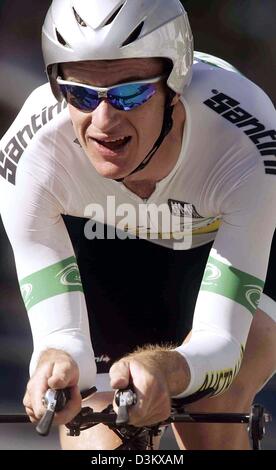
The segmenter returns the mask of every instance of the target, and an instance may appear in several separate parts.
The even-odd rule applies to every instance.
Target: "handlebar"
[[[116,414],[111,404],[101,412],[94,412],[93,408],[84,407],[81,411],[71,422],[66,425],[69,436],[79,436],[81,432],[100,423],[104,424],[119,433],[123,443],[140,436],[148,435],[151,443],[152,437],[160,433],[160,428],[176,422],[197,423],[243,423],[248,424],[248,432],[252,442],[253,450],[261,450],[260,443],[265,433],[265,425],[272,421],[272,416],[264,410],[264,406],[254,403],[249,414],[237,413],[190,413],[185,411],[185,405],[191,402],[190,396],[186,399],[172,399],[170,416],[165,420],[150,426],[145,426],[138,428],[127,423],[129,420],[128,413],[129,407],[134,406],[137,401],[136,394],[130,389],[124,390],[118,390],[115,394],[115,402],[118,407],[118,413]],[[42,436],[47,436],[50,431],[55,413],[63,409],[70,397],[69,390],[48,390],[45,395],[44,400],[44,405],[46,410],[44,415],[36,427],[38,434]],[[30,422],[28,416],[23,414],[17,415],[0,415],[0,423],[25,423]],[[93,392],[98,391],[94,387]]]

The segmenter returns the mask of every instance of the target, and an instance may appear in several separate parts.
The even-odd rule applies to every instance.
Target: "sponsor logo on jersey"
[[[100,356],[95,357],[95,362],[98,363],[103,363],[101,362],[107,363],[111,361],[111,359],[108,355],[104,354],[103,354]]]
[[[59,278],[61,284],[65,286],[81,286],[81,280],[79,271],[77,263],[71,263],[58,273],[57,272],[56,278]]]
[[[261,286],[250,284],[248,284],[244,286],[246,287],[245,295],[247,302],[253,307],[251,308],[257,309],[258,305],[260,301],[261,295],[263,290]]]
[[[52,106],[42,108],[41,113],[32,115],[28,123],[25,124],[10,140],[3,149],[0,149],[0,175],[11,184],[15,185],[17,167],[21,157],[36,133],[45,125],[49,122],[64,109],[67,105],[65,101],[61,103],[57,103]]]
[[[65,294],[72,292],[79,292],[83,293],[81,279],[75,256],[68,257],[70,258],[65,259],[31,274],[20,281],[20,286],[23,299],[26,307],[28,311],[37,304],[58,295]]]
[[[201,290],[215,293],[231,300],[244,306],[253,316],[257,308],[264,285],[263,281],[230,265],[226,264],[210,255],[209,259],[206,266],[201,286]]]
[[[221,278],[222,274],[220,269],[212,263],[208,262],[206,266],[205,271],[204,277],[202,281],[202,285],[209,286],[216,286],[217,284],[216,280],[217,281]]]
[[[231,384],[238,373],[240,369],[244,353],[244,349],[242,345],[241,345],[239,358],[236,363],[234,367],[232,368],[221,370],[208,372],[205,377],[203,384],[197,392],[201,392],[209,389],[213,389],[214,391],[213,395],[218,395],[228,389]]]
[[[265,173],[270,174],[276,174],[276,159],[272,157],[276,157],[276,130],[273,129],[267,130],[265,126],[256,118],[240,106],[240,102],[217,90],[212,90],[213,96],[204,102],[204,104],[222,116],[237,127],[242,129],[243,131],[255,145],[263,157],[269,157],[274,159],[264,159]]]
[[[168,202],[172,215],[179,217],[187,217],[197,219],[201,219],[203,218],[197,211],[194,205],[193,205],[189,203],[171,199],[169,199]]]
[[[30,283],[25,283],[27,284],[23,284],[20,289],[21,289],[21,294],[24,302],[26,306],[27,309],[32,299],[33,287],[34,286]]]

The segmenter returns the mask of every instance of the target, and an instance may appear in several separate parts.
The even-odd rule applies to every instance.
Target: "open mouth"
[[[130,142],[131,138],[130,136],[126,137],[125,137],[107,141],[108,140],[101,140],[93,139],[97,144],[108,149],[112,151],[118,151],[123,150],[124,147]]]

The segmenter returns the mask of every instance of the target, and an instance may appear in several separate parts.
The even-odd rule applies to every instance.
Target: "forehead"
[[[61,69],[65,78],[69,78],[79,80],[92,80],[95,85],[95,82],[112,81],[119,79],[126,79],[129,77],[135,77],[139,78],[148,77],[152,77],[163,73],[164,67],[164,60],[157,58],[152,58],[148,59],[127,59],[113,60],[91,61],[74,62],[61,64]]]

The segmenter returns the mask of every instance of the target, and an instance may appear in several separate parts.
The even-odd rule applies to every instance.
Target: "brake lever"
[[[46,412],[42,417],[36,427],[37,433],[42,436],[46,436],[49,434],[54,417],[55,413],[62,410],[65,406],[70,397],[69,389],[61,390],[48,389],[43,398],[43,404],[46,408]]]
[[[116,421],[116,425],[128,424],[129,420],[128,409],[131,406],[135,405],[137,402],[137,395],[130,389],[125,389],[123,390],[117,390],[115,394],[115,402],[118,407],[118,411]]]

